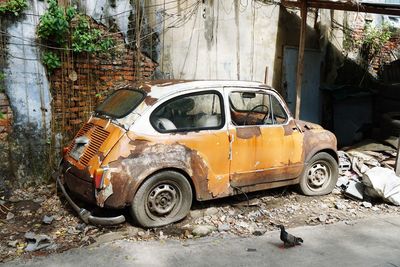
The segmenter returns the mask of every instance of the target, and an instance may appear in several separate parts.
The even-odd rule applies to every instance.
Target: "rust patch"
[[[297,177],[301,174],[302,168],[302,164],[296,164],[294,165],[285,166],[280,168],[270,169],[253,172],[243,173],[236,173],[232,174],[231,179],[231,185],[234,186],[239,187],[253,185],[257,184],[275,182],[285,180],[289,180]]]
[[[170,80],[156,80],[149,82],[153,85],[160,87],[164,87],[169,86],[180,83],[185,83],[193,81],[194,80],[185,80],[174,79]]]
[[[121,207],[130,203],[133,197],[143,180],[159,170],[168,169],[175,169],[182,170],[190,176],[198,194],[197,197],[201,199],[207,199],[211,198],[207,190],[207,182],[208,168],[196,151],[192,150],[185,146],[176,143],[172,144],[154,143],[142,140],[130,141],[129,145],[131,152],[127,158],[119,157],[116,161],[110,162],[109,167],[119,171],[111,172],[111,182],[114,193],[105,201],[105,206],[112,207]]]
[[[151,106],[159,100],[156,98],[150,97],[152,96],[147,96],[144,101],[146,105]]]
[[[253,127],[248,127],[238,128],[236,129],[237,133],[237,137],[243,139],[249,139],[251,138],[260,136],[261,134],[260,128],[257,126],[251,126]]]
[[[274,188],[291,185],[300,183],[298,178],[295,178],[295,179],[279,181],[274,182],[264,183],[257,184],[240,187],[240,191],[238,188],[234,188],[233,193],[234,195],[239,194],[250,192],[252,192],[260,190],[264,190]]]
[[[190,164],[192,172],[192,180],[195,185],[195,188],[197,188],[198,197],[200,200],[203,199],[208,199],[210,198],[210,194],[208,191],[208,183],[207,179],[208,175],[208,168],[207,166],[197,152],[192,150],[188,148],[186,148],[187,150],[190,154]]]
[[[336,153],[337,149],[337,145],[336,138],[333,133],[330,132],[326,130],[308,130],[304,132],[304,146],[305,162],[308,162],[309,159],[319,151],[329,149],[327,150],[331,150]],[[337,157],[336,155],[336,159],[337,161]]]
[[[96,202],[94,195],[94,188],[92,183],[88,181],[79,178],[69,172],[67,172],[64,176],[63,178],[67,188],[69,189],[72,194],[85,201],[89,203],[91,203],[95,204]]]
[[[284,131],[284,136],[288,136],[293,134],[294,128],[298,128],[297,127],[293,120],[289,120],[291,121],[286,125],[283,125]]]

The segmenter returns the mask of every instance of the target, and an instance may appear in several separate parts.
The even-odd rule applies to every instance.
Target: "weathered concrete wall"
[[[64,136],[66,131],[69,136],[74,134],[81,122],[88,117],[96,102],[95,94],[116,83],[124,81],[134,81],[137,77],[136,62],[142,61],[139,65],[142,79],[147,79],[152,75],[156,64],[141,54],[141,60],[137,61],[133,51],[126,48],[126,44],[133,49],[135,40],[129,38],[133,23],[132,15],[135,11],[135,3],[128,0],[120,1],[109,0],[105,1],[82,0],[74,2],[79,10],[93,17],[99,22],[109,26],[113,32],[120,32],[120,41],[116,41],[121,49],[120,57],[111,57],[104,61],[94,60],[90,61],[86,56],[75,59],[74,66],[65,65],[65,72],[60,72],[49,80],[40,58],[43,51],[43,46],[36,37],[36,30],[40,16],[46,11],[46,1],[28,0],[28,7],[19,18],[8,17],[2,18],[1,23],[2,58],[0,64],[0,72],[4,72],[5,76],[4,85],[6,97],[13,112],[13,119],[12,130],[7,133],[8,137],[0,140],[2,152],[1,156],[7,164],[0,164],[0,188],[5,180],[9,180],[17,185],[48,180],[61,145],[60,139]],[[69,76],[76,68],[79,81],[75,82],[69,80]],[[68,101],[68,107],[73,109],[60,110],[61,100]],[[147,31],[151,31],[148,26],[141,28]],[[65,125],[62,129],[57,126],[61,124]],[[86,105],[87,99],[92,105]]]
[[[165,34],[160,37],[162,46],[161,50],[160,69],[166,77],[188,79],[232,79],[264,81],[266,67],[268,67],[268,81],[272,81],[273,75],[272,70],[275,58],[278,18],[279,20],[279,6],[267,5],[252,1],[247,2],[246,6],[235,0],[222,1],[216,0],[197,5],[194,0],[180,1],[181,5],[171,4],[166,12],[171,18],[164,22]],[[187,18],[183,23],[175,23],[174,18],[179,16]],[[161,4],[163,1],[155,1],[154,4]]]
[[[288,46],[298,47],[299,42],[300,22],[299,11],[287,9],[279,5],[263,4],[257,1],[249,1],[245,4],[235,0],[222,1],[218,0],[207,1],[203,4],[196,5],[196,1],[190,0],[171,4],[166,6],[166,13],[171,18],[162,23],[165,33],[160,36],[161,47],[160,69],[167,78],[188,79],[234,79],[262,81],[266,78],[268,84],[282,92],[282,75],[283,47]],[[317,13],[310,10],[308,14],[306,48],[319,49],[325,57],[329,52],[328,60],[334,60],[332,69],[324,70],[323,81],[331,81],[336,75],[336,69],[341,63],[342,47],[342,37],[341,30],[336,27],[332,28],[333,20],[344,21],[343,12],[337,11],[321,10]],[[179,23],[177,27],[174,18],[185,17],[184,23]],[[161,4],[162,0],[155,0],[154,5]],[[329,46],[335,48],[328,51]],[[162,7],[158,6],[152,12]],[[328,65],[332,62],[328,62],[324,65]]]
[[[19,182],[40,180],[46,173],[46,164],[43,164],[48,161],[48,138],[50,129],[51,111],[50,107],[51,97],[49,91],[49,87],[44,68],[40,61],[40,54],[39,47],[35,44],[36,34],[36,26],[39,21],[38,16],[30,15],[24,15],[17,19],[10,18],[5,24],[4,19],[1,27],[6,33],[6,41],[3,50],[5,57],[3,68],[5,78],[4,82],[5,92],[9,99],[11,108],[14,115],[13,130],[9,137],[9,157],[11,172],[8,171],[4,172],[10,175]],[[29,1],[29,6],[25,12],[28,14],[41,14],[44,9],[44,3],[37,1]],[[9,177],[0,177],[4,179]]]

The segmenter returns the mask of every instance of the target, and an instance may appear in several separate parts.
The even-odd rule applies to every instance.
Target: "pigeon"
[[[279,225],[277,226],[281,229],[280,238],[284,243],[284,247],[292,247],[297,245],[301,245],[302,242],[303,244],[303,239],[299,237],[294,236],[285,231],[285,227],[283,225]]]

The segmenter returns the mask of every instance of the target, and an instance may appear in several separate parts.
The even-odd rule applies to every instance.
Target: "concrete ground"
[[[281,242],[278,231],[269,232],[262,236],[248,238],[228,237],[208,237],[185,241],[163,241],[136,242],[121,240],[102,244],[95,247],[86,247],[74,249],[60,254],[56,254],[46,257],[38,257],[27,261],[19,260],[7,263],[1,266],[63,266],[67,267],[88,266],[228,266],[367,266],[381,266],[400,267],[400,216],[379,216],[357,221],[327,225],[299,227],[287,230],[293,234],[301,237],[305,240],[302,246],[286,249],[280,249]]]

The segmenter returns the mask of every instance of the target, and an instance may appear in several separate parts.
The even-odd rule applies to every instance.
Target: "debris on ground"
[[[0,262],[9,261],[18,257],[28,258],[34,256],[44,256],[51,253],[57,253],[83,246],[95,246],[103,242],[109,242],[117,239],[140,240],[163,240],[167,239],[184,240],[205,236],[222,237],[226,235],[233,235],[243,237],[264,235],[267,231],[276,231],[276,225],[284,225],[290,228],[305,225],[315,225],[336,223],[341,221],[351,225],[354,220],[370,216],[386,214],[400,214],[400,206],[392,205],[395,195],[386,187],[377,186],[375,179],[387,185],[384,179],[373,178],[369,183],[366,177],[375,176],[376,168],[393,169],[396,150],[388,145],[380,145],[375,142],[372,146],[367,144],[349,148],[339,154],[341,161],[340,176],[337,185],[332,194],[321,196],[310,197],[299,194],[293,187],[280,188],[246,194],[205,202],[195,202],[189,215],[180,222],[156,229],[142,229],[134,226],[129,221],[117,226],[107,227],[98,227],[83,223],[53,184],[17,189],[13,191],[6,197],[0,194]],[[24,234],[29,232],[48,237],[42,240],[52,244],[33,251],[26,251],[29,243]],[[370,193],[368,188],[380,190],[382,194],[374,195]],[[36,237],[31,243],[35,243],[40,238]],[[129,219],[128,209],[125,215]],[[109,211],[99,210],[104,214]],[[94,207],[87,206],[88,211]],[[400,179],[392,177],[393,181]]]
[[[51,224],[53,222],[54,218],[53,216],[49,216],[45,215],[43,218],[42,222],[45,224]]]
[[[351,199],[365,200],[365,198],[379,199],[395,205],[400,205],[400,178],[394,173],[395,157],[397,152],[395,149],[398,143],[399,138],[390,138],[384,141],[387,145],[370,140],[364,140],[361,144],[357,144],[349,148],[345,151],[338,151],[339,159],[339,172],[341,176],[339,177],[336,185],[338,189],[342,190],[343,194]],[[365,201],[361,203],[365,207],[371,207],[374,205]]]
[[[53,241],[52,240],[49,236],[42,234],[40,234],[38,235],[32,232],[27,232],[24,237],[28,242],[27,246],[25,247],[25,251],[30,252],[36,251],[45,248],[47,248],[53,245]]]
[[[217,230],[215,226],[209,225],[196,225],[192,231],[192,234],[195,236],[202,237],[208,235],[214,231],[216,231]]]
[[[394,171],[387,168],[380,167],[376,167],[371,169],[364,173],[363,177],[363,181],[366,186],[365,193],[369,196],[375,198],[381,198],[385,201],[391,203],[395,205],[400,205],[400,178],[396,175]]]

